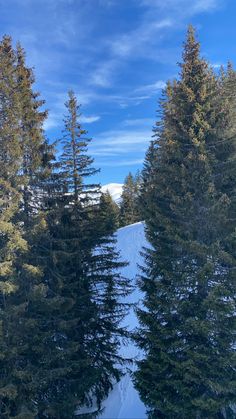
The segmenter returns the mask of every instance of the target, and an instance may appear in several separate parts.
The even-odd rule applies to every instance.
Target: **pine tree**
[[[168,84],[161,102],[161,120],[157,124],[155,131],[156,138],[152,143],[147,154],[143,176],[142,194],[143,210],[145,216],[147,236],[152,248],[146,251],[146,263],[140,283],[141,290],[145,293],[144,303],[145,309],[138,312],[141,325],[137,338],[140,346],[145,350],[146,356],[138,365],[135,381],[141,397],[149,409],[150,417],[204,418],[233,417],[231,406],[235,401],[235,353],[234,348],[235,324],[235,264],[232,240],[231,246],[225,247],[222,232],[229,219],[229,199],[223,189],[215,184],[214,164],[216,159],[214,152],[214,140],[216,120],[216,93],[218,89],[218,83],[213,73],[199,54],[200,46],[195,37],[193,28],[189,27],[187,39],[184,48],[180,80]]]
[[[120,304],[120,296],[128,292],[127,281],[119,275],[118,270],[124,264],[119,261],[119,255],[114,251],[113,225],[105,225],[98,201],[99,189],[96,184],[89,184],[86,179],[97,172],[91,167],[92,160],[87,154],[88,141],[79,121],[80,113],[74,93],[69,91],[69,99],[66,104],[67,112],[61,155],[56,169],[48,185],[48,214],[47,218],[49,234],[43,239],[42,256],[47,258],[44,270],[44,281],[58,302],[54,312],[52,310],[54,345],[51,341],[52,347],[50,357],[45,357],[49,373],[38,403],[41,417],[73,418],[76,407],[91,404],[93,397],[97,402],[97,407],[99,411],[101,401],[112,387],[113,380],[120,377],[120,368],[116,365],[120,359],[118,352],[119,342],[118,336],[126,333],[119,325],[127,306]]]
[[[26,241],[23,237],[23,233],[22,226],[16,222],[16,216],[19,210],[22,197],[21,192],[21,185],[19,179],[19,175],[21,167],[21,149],[19,141],[19,102],[17,92],[17,86],[15,66],[16,58],[16,54],[12,47],[10,37],[5,36],[0,44],[0,70],[1,98],[0,129],[1,133],[0,156],[1,165],[0,172],[0,265],[0,290],[1,306],[0,310],[1,336],[0,344],[1,350],[0,399],[0,408],[1,416],[8,418],[15,412],[16,400],[19,399],[19,389],[16,382],[14,374],[17,363],[15,363],[19,346],[22,341],[12,342],[13,328],[17,328],[17,324],[15,314],[15,306],[11,302],[15,297],[19,289],[19,278],[24,270],[23,256],[28,250],[28,246]]]
[[[0,175],[6,180],[13,181],[13,177],[16,178],[15,174],[20,170],[21,151],[19,141],[19,133],[18,120],[17,116],[19,111],[19,104],[16,85],[15,66],[16,54],[12,46],[12,42],[10,37],[4,36],[0,44],[0,66],[1,70],[0,75],[1,101],[0,126],[0,146],[1,150],[0,163]],[[16,187],[16,179],[14,179],[14,184]]]
[[[119,207],[113,200],[109,192],[106,192],[101,194],[99,205],[99,216],[98,216],[96,221],[98,225],[101,229],[103,233],[107,235],[112,234],[116,231],[119,225]]]
[[[48,350],[51,329],[47,327],[49,322],[47,317],[51,301],[47,301],[48,293],[48,286],[42,282],[41,262],[37,254],[36,244],[44,233],[46,226],[44,218],[40,214],[40,203],[36,204],[36,192],[39,187],[38,176],[42,176],[45,156],[46,147],[42,133],[42,124],[46,113],[40,113],[39,109],[41,102],[35,100],[36,96],[32,91],[33,75],[30,70],[25,67],[23,57],[23,51],[20,47],[14,52],[10,37],[4,37],[0,46],[0,59],[2,95],[0,99],[1,105],[0,125],[2,146],[0,152],[1,167],[0,171],[1,195],[1,297],[3,304],[1,308],[1,372],[0,376],[1,416],[7,418],[14,417],[18,419],[35,418],[37,414],[37,395],[49,372],[44,367],[45,354]]]
[[[26,67],[25,60],[25,52],[19,43],[16,52],[16,72],[17,92],[19,103],[19,113],[18,117],[21,152],[22,156],[21,181],[23,189],[23,201],[21,214],[24,214],[24,223],[28,222],[33,211],[35,213],[35,201],[38,200],[37,194],[39,193],[39,179],[42,168],[42,152],[44,147],[45,139],[43,133],[43,123],[47,116],[47,112],[40,109],[44,104],[43,100],[39,99],[39,93],[33,91],[33,85],[35,81],[32,69]],[[38,203],[36,203],[37,209],[38,207]]]
[[[236,131],[235,120],[236,118],[234,102],[235,103],[234,93],[236,80],[236,74],[230,63],[225,71],[222,67],[217,86],[218,90],[216,95],[214,97],[215,118],[214,129],[208,143],[209,152],[211,153],[212,159],[213,174],[217,190],[227,195],[230,201],[231,210],[230,211],[230,217],[233,218],[235,209],[235,200],[236,196],[235,191],[235,184],[234,180],[235,176],[236,135]],[[234,224],[232,225],[231,220],[228,221],[228,228],[224,227],[225,231],[223,233],[227,237],[228,233],[234,229]]]
[[[122,193],[121,197],[120,212],[120,225],[123,226],[131,224],[140,221],[139,200],[139,174],[133,176],[130,172],[125,179]]]
[[[24,267],[21,258],[28,249],[27,243],[23,238],[21,228],[14,223],[14,217],[19,209],[19,200],[20,196],[14,188],[10,186],[8,182],[1,179],[0,182],[0,328],[0,366],[1,370],[0,379],[0,416],[9,419],[15,410],[15,406],[22,395],[21,395],[14,376],[16,366],[14,362],[17,357],[18,345],[21,345],[21,341],[17,341],[17,345],[12,340],[12,336],[16,336],[17,332],[15,329],[13,334],[13,327],[12,317],[14,317],[14,306],[11,302],[13,296],[18,293],[19,286],[19,282],[18,278]],[[14,322],[14,327],[17,328],[17,322]]]
[[[7,297],[17,289],[17,268],[19,268],[18,254],[27,250],[27,243],[23,240],[19,226],[13,224],[14,217],[18,210],[21,197],[17,189],[17,179],[15,174],[19,169],[19,165],[20,149],[18,145],[18,133],[17,120],[15,116],[17,109],[17,98],[15,94],[15,86],[14,70],[15,54],[11,44],[11,38],[5,36],[0,43],[0,65],[1,69],[0,74],[1,96],[0,131],[0,217],[0,299],[1,303],[0,308],[1,338],[0,340],[1,364],[0,387],[1,415],[7,415],[9,407],[16,394],[16,389],[9,380],[8,382],[6,371],[8,347],[6,338],[8,334],[8,325],[6,318]]]

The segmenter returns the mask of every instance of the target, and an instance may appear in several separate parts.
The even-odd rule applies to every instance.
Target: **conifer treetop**
[[[196,33],[195,28],[190,24],[187,31],[186,41],[184,42],[182,58],[183,62],[179,64],[181,69],[180,77],[183,83],[185,83],[190,89],[194,91],[194,88],[198,87],[197,82],[201,87],[201,78],[205,76],[209,70],[207,62],[201,58],[200,53],[200,44],[196,37]]]

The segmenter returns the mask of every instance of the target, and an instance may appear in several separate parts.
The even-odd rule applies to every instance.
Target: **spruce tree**
[[[19,171],[20,149],[18,141],[17,110],[17,101],[14,66],[15,60],[15,53],[12,47],[10,37],[5,36],[0,43],[0,82],[1,88],[0,139],[0,241],[0,292],[1,304],[0,308],[1,338],[0,342],[1,350],[0,401],[1,416],[5,415],[7,417],[10,407],[16,396],[16,389],[12,383],[8,378],[9,354],[8,336],[9,330],[6,312],[8,305],[8,297],[17,290],[18,285],[17,280],[20,263],[18,255],[27,250],[27,244],[22,237],[20,226],[15,224],[13,220],[19,209],[21,196],[18,189],[19,185],[17,179],[16,173]]]
[[[33,85],[35,81],[34,75],[32,69],[28,68],[25,63],[25,52],[19,43],[16,50],[16,74],[17,92],[19,103],[19,113],[18,117],[19,125],[19,137],[22,157],[21,180],[23,191],[22,213],[24,216],[24,224],[28,222],[32,213],[35,213],[35,207],[39,208],[39,202],[34,201],[38,201],[40,172],[42,171],[42,156],[45,140],[43,132],[43,123],[47,116],[47,112],[41,109],[45,102],[39,98],[39,93],[33,91]]]
[[[99,205],[99,213],[97,217],[96,222],[101,229],[103,233],[104,234],[102,235],[107,234],[107,235],[112,234],[116,231],[119,226],[119,207],[113,200],[109,192],[106,192],[101,194]]]
[[[22,255],[28,250],[27,242],[23,239],[21,228],[14,223],[14,217],[19,209],[19,200],[20,196],[17,192],[8,182],[1,179],[0,182],[0,325],[1,329],[0,336],[0,366],[1,370],[0,379],[0,413],[1,417],[8,418],[16,411],[15,407],[21,395],[14,379],[15,367],[15,362],[18,350],[18,345],[21,345],[21,341],[13,342],[11,337],[17,335],[16,329],[13,336],[13,324],[12,319],[15,313],[14,304],[11,304],[12,294],[15,298],[19,288],[19,275],[23,270]],[[17,328],[17,322],[14,321],[14,327]]]
[[[139,286],[144,293],[144,310],[139,310],[138,314],[141,325],[137,338],[139,344],[145,351],[145,358],[139,362],[135,382],[142,398],[149,410],[150,418],[164,417],[169,418],[205,418],[234,417],[232,406],[235,401],[235,352],[234,348],[235,330],[235,265],[233,241],[234,232],[227,247],[222,232],[229,221],[230,200],[225,191],[216,185],[214,166],[216,158],[214,154],[214,140],[216,121],[216,94],[218,90],[218,82],[206,62],[199,56],[200,44],[196,41],[193,28],[189,27],[187,40],[184,46],[183,59],[181,66],[180,80],[168,84],[161,102],[161,118],[155,129],[155,138],[147,154],[143,176],[142,194],[143,212],[145,217],[147,237],[151,245],[150,249],[146,251],[146,263]],[[236,226],[232,226],[232,233]]]
[[[139,173],[135,177],[130,172],[125,179],[122,193],[121,197],[120,212],[120,225],[123,226],[131,224],[140,221],[139,200]]]
[[[213,131],[208,143],[208,148],[212,158],[213,174],[216,188],[223,193],[229,198],[230,210],[230,217],[234,218],[236,192],[235,194],[235,184],[234,180],[235,176],[236,136],[236,127],[235,122],[236,118],[235,109],[235,100],[234,93],[236,85],[236,74],[232,67],[233,66],[229,63],[225,71],[223,67],[217,81],[217,94],[214,95],[214,106],[215,112],[214,116],[215,120]],[[227,237],[228,233],[234,231],[234,223],[233,225],[229,219],[228,226],[223,233]]]
[[[0,277],[1,283],[0,287],[1,303],[0,315],[1,327],[1,363],[0,386],[0,406],[1,416],[7,418],[16,413],[16,405],[20,398],[20,393],[15,378],[14,374],[18,365],[18,349],[22,342],[24,334],[17,342],[12,340],[12,337],[16,335],[16,329],[13,333],[13,325],[17,329],[17,323],[15,314],[15,304],[11,302],[15,297],[19,290],[19,279],[24,270],[23,256],[27,252],[28,248],[27,242],[23,237],[23,228],[16,220],[22,198],[21,189],[21,183],[19,179],[19,175],[21,168],[21,149],[19,141],[19,98],[17,92],[16,67],[16,54],[12,46],[10,37],[5,36],[0,43],[0,72],[1,96],[0,101],[1,105],[0,122],[0,159],[1,163],[0,174],[0,255]]]
[[[14,184],[16,187],[16,173],[18,173],[20,169],[21,150],[19,140],[19,126],[18,122],[19,106],[19,102],[17,92],[17,86],[15,68],[16,54],[12,46],[12,39],[8,36],[4,36],[0,43],[0,77],[1,99],[0,126],[0,146],[1,150],[0,163],[1,177],[12,182],[14,177]]]
[[[39,109],[41,102],[35,100],[35,95],[32,91],[33,76],[30,70],[25,67],[23,57],[23,51],[20,47],[14,52],[10,37],[3,37],[0,48],[1,87],[2,89],[0,118],[1,142],[0,158],[1,162],[0,177],[1,191],[1,299],[4,303],[1,307],[1,343],[2,361],[0,378],[1,408],[1,416],[7,418],[14,417],[18,419],[35,418],[38,412],[37,403],[37,398],[48,374],[45,361],[50,341],[53,337],[52,332],[48,326],[50,322],[47,316],[51,302],[47,284],[42,282],[42,276],[41,261],[36,248],[45,231],[46,226],[44,218],[40,214],[40,202],[36,203],[37,196],[36,192],[39,187],[36,180],[43,170],[46,146],[42,133],[42,124],[46,113],[40,113]]]
[[[47,258],[44,270],[44,280],[52,294],[62,306],[53,313],[54,345],[60,349],[60,353],[54,349],[47,360],[48,378],[38,403],[41,416],[67,418],[74,417],[75,409],[91,403],[95,398],[99,410],[101,402],[111,388],[114,380],[120,377],[120,368],[118,364],[119,335],[126,333],[119,325],[127,307],[120,303],[120,297],[128,291],[127,281],[120,276],[118,271],[123,264],[119,260],[119,255],[114,251],[113,225],[105,225],[98,199],[100,191],[97,185],[86,180],[97,171],[92,168],[92,160],[87,154],[88,141],[80,123],[80,112],[74,92],[69,92],[69,99],[66,104],[67,114],[65,120],[64,136],[62,142],[62,152],[57,166],[49,183],[47,220],[49,234],[45,236],[41,250],[42,256]]]

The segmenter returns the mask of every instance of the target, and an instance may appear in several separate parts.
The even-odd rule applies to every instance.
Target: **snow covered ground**
[[[100,419],[145,419],[147,416],[145,407],[141,401],[137,392],[134,388],[130,374],[126,373],[119,383],[115,384],[113,389],[103,404],[104,411],[100,417]],[[140,255],[143,246],[147,246],[144,230],[144,224],[140,222],[119,229],[117,232],[117,248],[120,252],[122,260],[127,260],[130,264],[122,269],[122,274],[126,277],[130,278],[133,284],[136,285],[136,277],[138,274],[138,264],[142,264],[142,259]],[[121,348],[121,352],[124,357],[132,358],[134,360],[140,358],[140,353],[138,348],[133,343],[129,343]],[[132,331],[137,325],[137,319],[133,309],[132,308],[123,323]],[[139,290],[136,286],[132,294],[127,299],[128,302],[137,304],[142,300],[142,296]],[[133,371],[135,367],[135,363],[128,367]]]

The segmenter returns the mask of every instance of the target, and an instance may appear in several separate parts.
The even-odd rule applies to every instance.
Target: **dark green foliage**
[[[47,286],[42,283],[42,271],[36,257],[35,240],[45,228],[45,224],[36,207],[39,209],[39,203],[35,206],[38,186],[36,181],[42,165],[42,150],[44,146],[44,139],[42,133],[42,124],[46,114],[39,111],[42,101],[36,101],[36,96],[31,89],[33,78],[31,71],[25,67],[23,50],[18,45],[17,52],[12,49],[10,37],[4,37],[0,47],[1,53],[0,63],[2,92],[1,101],[1,147],[0,151],[1,169],[0,177],[2,214],[1,225],[1,262],[2,267],[1,284],[1,299],[3,303],[0,314],[2,327],[0,344],[3,356],[2,361],[0,379],[1,407],[1,417],[35,417],[37,410],[34,401],[37,387],[41,386],[39,375],[42,362],[42,351],[46,352],[46,338],[48,333],[45,322],[45,297],[47,293]]]
[[[47,113],[40,110],[43,103],[32,89],[34,78],[32,71],[25,66],[24,50],[18,45],[16,51],[12,48],[10,37],[4,37],[0,45],[0,82],[1,86],[0,141],[0,324],[0,416],[7,419],[73,418],[76,407],[90,404],[95,398],[98,411],[101,402],[112,387],[114,381],[120,377],[122,360],[119,355],[120,336],[126,336],[126,331],[119,325],[128,307],[120,302],[120,298],[129,292],[128,282],[118,272],[124,266],[115,250],[115,240],[113,234],[117,226],[117,210],[108,195],[102,196],[99,203],[100,190],[98,185],[88,183],[86,179],[97,172],[92,166],[93,161],[87,154],[88,139],[79,122],[80,113],[75,95],[71,91],[66,105],[67,111],[61,156],[55,161],[53,146],[45,141],[42,126]]]
[[[103,235],[107,235],[112,234],[116,231],[119,226],[119,207],[113,200],[109,192],[106,192],[101,194],[99,206],[98,225],[102,230],[103,231]]]
[[[19,200],[20,196],[17,192],[8,182],[1,179],[0,182],[0,272],[1,310],[5,307],[6,300],[6,295],[10,294],[17,289],[17,283],[16,279],[17,273],[16,271],[17,267],[17,254],[27,251],[27,243],[22,237],[22,232],[19,226],[18,226],[13,223],[14,216],[19,209]]]
[[[139,200],[140,178],[139,172],[134,177],[130,172],[124,182],[122,196],[121,194],[120,215],[120,226],[125,226],[137,222],[141,220],[139,205],[140,205]]]
[[[93,159],[87,155],[87,149],[90,139],[86,137],[87,132],[82,128],[79,121],[80,113],[80,107],[77,103],[76,97],[72,91],[68,91],[69,98],[65,105],[68,112],[68,117],[64,120],[65,124],[64,135],[62,143],[63,145],[63,152],[60,159],[61,166],[65,183],[65,189],[68,192],[73,192],[74,200],[76,203],[80,199],[80,203],[85,203],[91,199],[91,196],[97,192],[98,185],[86,184],[84,181],[87,177],[95,174],[98,171],[92,167]]]
[[[25,52],[18,43],[16,53],[16,70],[17,92],[19,103],[19,113],[18,117],[19,125],[19,138],[22,160],[21,165],[20,180],[23,191],[23,196],[21,216],[26,228],[30,220],[30,215],[35,212],[35,209],[39,207],[39,181],[43,168],[42,166],[43,152],[45,140],[43,133],[43,123],[47,115],[47,111],[42,111],[41,108],[45,102],[39,98],[39,93],[32,90],[33,85],[35,81],[32,69],[26,67],[25,60]]]
[[[51,341],[47,341],[51,347],[50,356],[45,358],[48,371],[38,404],[41,417],[51,417],[70,418],[74,416],[75,408],[91,403],[92,399],[97,400],[97,408],[112,387],[113,380],[119,378],[120,372],[117,366],[121,360],[118,354],[119,344],[119,336],[126,334],[119,324],[127,308],[119,302],[120,297],[128,292],[128,282],[120,276],[118,271],[123,265],[114,249],[114,240],[111,236],[115,229],[114,221],[106,224],[104,216],[110,203],[105,202],[98,203],[99,189],[97,185],[89,184],[86,179],[96,172],[91,166],[92,159],[88,157],[86,151],[88,141],[85,136],[85,132],[81,127],[79,121],[80,114],[75,95],[71,91],[66,105],[68,113],[66,117],[62,153],[59,163],[51,177],[51,183],[47,181],[48,190],[47,201],[48,212],[47,216],[48,228],[41,247],[41,256],[45,263],[44,272],[44,282],[49,286],[49,292],[57,300],[52,308]]]
[[[19,125],[18,121],[19,109],[19,98],[17,94],[17,89],[16,70],[15,66],[16,62],[16,54],[11,45],[11,38],[5,35],[0,43],[0,78],[1,100],[0,127],[0,147],[1,151],[0,158],[0,177],[14,183],[15,187],[16,179],[16,173],[19,173],[21,162],[21,149],[19,141]]]
[[[226,155],[231,155],[231,173],[235,172],[236,164],[233,139],[220,153],[219,136],[223,140],[228,134],[218,111],[223,102],[218,85],[225,82],[217,80],[205,61],[199,57],[199,43],[195,40],[194,31],[190,26],[184,49],[180,80],[168,84],[161,102],[161,119],[155,130],[155,138],[147,154],[143,176],[142,194],[143,210],[147,228],[147,237],[153,249],[146,251],[146,263],[140,283],[141,290],[145,293],[144,309],[138,312],[141,325],[137,340],[146,353],[145,359],[138,363],[139,368],[135,377],[136,385],[144,402],[150,410],[150,418],[221,418],[224,411],[226,418],[233,418],[232,405],[236,402],[235,345],[236,321],[235,317],[236,273],[234,240],[235,234],[235,220],[230,219],[230,208],[235,199],[232,187],[230,194],[230,172],[221,173],[218,179],[220,160],[226,161]]]

